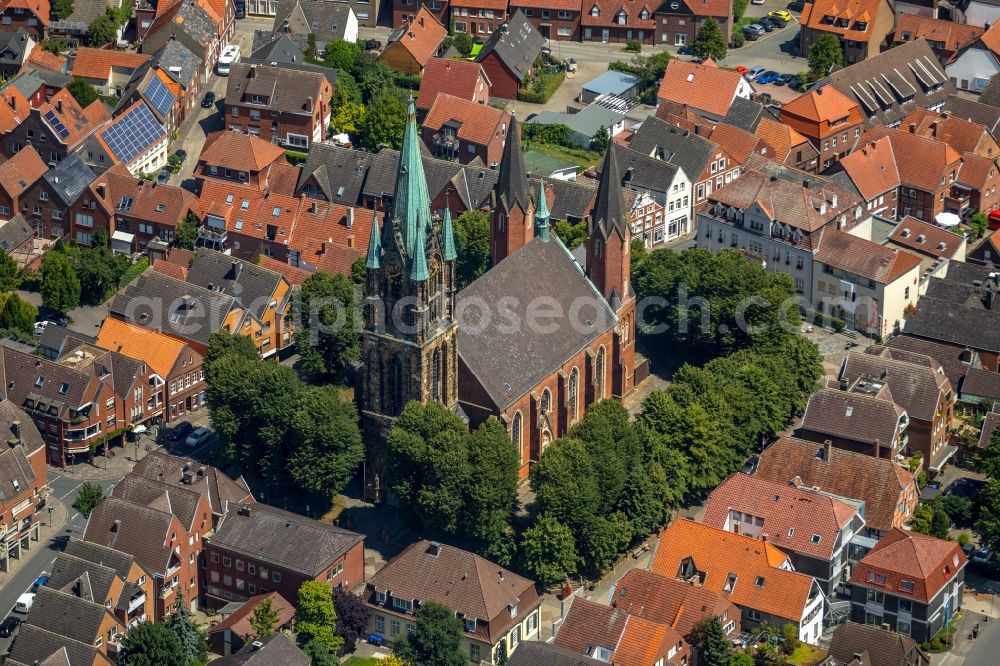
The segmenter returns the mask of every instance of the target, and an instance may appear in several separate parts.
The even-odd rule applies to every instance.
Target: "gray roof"
[[[38,340],[39,346],[43,349],[50,350],[57,357],[83,344],[93,344],[97,341],[94,337],[79,333],[51,322],[44,329]]]
[[[15,32],[6,32],[0,33],[0,52],[10,50],[14,55],[14,57],[6,60],[19,62],[23,62],[25,47],[27,45],[28,35],[23,29],[19,29]]]
[[[149,573],[163,576],[174,553],[168,545],[172,517],[169,513],[110,496],[93,510],[84,535],[85,540],[116,549],[134,556],[137,562]]]
[[[951,112],[953,116],[965,119],[986,126],[989,131],[996,136],[1000,127],[1000,108],[978,101],[966,99],[954,93],[946,100],[943,110]]]
[[[891,338],[885,345],[893,355],[897,350],[909,353],[926,355],[940,364],[953,387],[958,387],[965,376],[970,367],[981,367],[981,362],[977,356],[968,358],[973,354],[953,345],[911,336],[904,334]]]
[[[434,158],[423,154],[422,161],[431,201],[451,182],[455,185],[466,209],[478,208],[488,204],[491,193],[501,171],[480,166],[462,165],[456,162]],[[394,194],[399,160],[399,151],[384,149],[373,157],[363,187],[363,194],[369,197],[377,197],[383,194]]]
[[[520,644],[517,650],[512,653],[507,662],[508,666],[596,666],[604,662],[576,653],[569,649],[550,643],[538,641],[525,641]]]
[[[843,69],[832,72],[825,81],[832,83],[837,90],[858,104],[868,120],[868,125],[896,125],[914,108],[928,108],[943,102],[956,91],[926,39],[922,38],[914,41],[907,42]]]
[[[546,40],[541,34],[529,21],[521,9],[517,9],[508,20],[492,33],[476,58],[476,62],[483,62],[490,54],[495,52],[498,58],[519,81],[524,81],[535,60],[539,55]]]
[[[198,506],[201,495],[195,490],[166,483],[130,473],[120,480],[113,489],[110,496],[173,514],[186,529],[191,529],[196,523]]]
[[[165,45],[151,56],[151,63],[163,70],[183,87],[190,88],[193,84],[202,64],[201,59],[176,39],[166,41]]]
[[[22,445],[10,446],[6,443],[14,439],[11,422],[5,413],[0,433],[4,439],[0,453],[0,501],[7,502],[26,492],[37,479],[31,467],[28,457],[29,453],[36,451],[42,443],[41,438],[31,419],[22,411],[18,410],[21,427],[21,435]],[[10,408],[14,407],[7,401],[3,401]]]
[[[597,230],[601,230],[601,238],[608,239],[613,231],[617,231],[621,239],[629,239],[629,213],[626,207],[622,190],[622,179],[617,157],[617,152],[610,147],[605,153],[599,173],[599,181],[597,194],[587,233],[592,234]]]
[[[987,371],[980,368],[970,368],[967,373],[961,387],[961,394],[963,397],[968,396],[975,396],[995,401],[1000,399],[1000,373]]]
[[[242,99],[244,95],[261,95],[269,101],[261,106],[269,110],[287,113],[311,115],[309,104],[319,105],[320,100],[314,99],[325,77],[321,72],[301,71],[283,66],[262,65],[244,62],[233,64],[227,83],[226,96],[226,104],[246,104],[249,100]]]
[[[531,117],[530,122],[543,125],[553,125],[560,124],[565,125],[572,131],[587,137],[593,137],[601,127],[607,129],[622,121],[626,114],[621,110],[611,108],[595,103],[587,106],[576,113],[543,111]]]
[[[127,580],[130,574],[130,569],[135,559],[133,555],[96,543],[85,541],[75,537],[70,537],[65,546],[64,553],[113,570],[123,579]]]
[[[29,624],[25,624],[20,627],[5,663],[17,666],[36,666],[63,665],[72,666],[102,663],[99,651],[91,643],[95,637],[90,638],[86,643],[73,640],[55,631],[51,631]],[[113,664],[111,660],[104,660],[106,664]]]
[[[66,409],[80,408],[92,398],[89,390],[94,377],[92,373],[79,371],[64,365],[3,346],[0,350],[0,377],[5,388],[3,396],[20,406],[30,399],[38,405],[44,404],[48,407],[56,407],[60,414]]]
[[[906,361],[890,357],[883,351],[883,355],[854,352],[849,353],[845,359],[840,378],[851,383],[865,376],[870,376],[883,379],[888,386],[894,401],[905,409],[910,417],[928,421],[933,421],[942,393],[949,391],[943,371],[939,373],[940,364],[926,356],[911,353]]]
[[[286,20],[288,30],[296,34],[314,34],[318,45],[321,45],[344,38],[351,7],[347,3],[310,0],[279,0],[272,30],[277,31],[286,27]]]
[[[821,389],[811,396],[802,418],[801,428],[822,434],[870,444],[877,441],[883,446],[891,446],[896,440],[898,434],[897,427],[900,415],[894,403],[890,400],[862,394],[832,389]]]
[[[657,193],[665,193],[673,182],[679,167],[671,163],[649,157],[637,152],[612,143],[610,149],[615,151],[624,186],[638,190],[646,190]],[[697,176],[689,176],[693,181]]]
[[[312,143],[307,159],[300,173],[297,190],[301,190],[307,180],[313,175],[328,201],[353,206],[360,202],[362,190],[370,165],[378,156],[366,152],[341,147],[328,143]],[[398,162],[398,152],[396,158]]]
[[[275,31],[267,30],[254,30],[250,57],[268,60],[277,60],[281,62],[304,62],[304,53],[308,45],[308,35],[299,35],[280,30]]]
[[[856,654],[867,654],[869,666],[927,666],[931,663],[929,656],[923,652],[915,641],[908,636],[883,629],[875,625],[865,625],[852,622],[846,622],[837,628],[833,633],[828,654],[843,664],[850,664],[854,659]]]
[[[1000,107],[1000,75],[994,73],[990,78],[986,86],[979,97],[979,102],[991,106]]]
[[[985,415],[978,444],[982,448],[987,447],[991,441],[992,437],[1000,423],[1000,413],[992,411]],[[996,409],[996,404],[993,408]]]
[[[223,517],[214,534],[208,540],[213,547],[239,554],[312,577],[320,573],[365,538],[360,534],[325,523],[307,518],[266,505],[251,504],[246,511],[232,509]]]
[[[212,663],[222,666],[309,666],[311,660],[296,646],[295,642],[283,633],[279,633],[255,642],[246,643],[242,649],[235,654],[216,660]],[[262,647],[254,644],[261,643]]]
[[[207,346],[210,335],[220,329],[227,315],[237,304],[232,296],[216,292],[165,276],[149,268],[134,282],[118,293],[111,302],[110,314],[130,323]]]
[[[85,598],[91,602],[103,605],[108,598],[113,584],[117,577],[117,572],[113,569],[64,553],[58,553],[56,559],[52,565],[46,585],[53,589],[80,596],[75,590],[85,576],[87,580],[87,587],[91,596]],[[110,599],[116,603],[118,599]]]
[[[42,585],[37,591],[27,623],[47,630],[64,637],[87,644],[93,643],[96,638],[101,635],[100,626],[108,611],[102,602],[98,603],[78,597],[71,593],[59,591]]]
[[[641,83],[641,79],[634,75],[613,70],[608,70],[585,84],[583,84],[583,90],[598,94],[610,93],[616,95],[622,95],[631,89],[636,87]]]
[[[34,235],[34,230],[27,222],[21,213],[19,213],[8,221],[0,224],[0,250],[9,252],[10,250],[18,247],[24,243]]]
[[[202,249],[196,252],[189,265],[186,279],[188,283],[233,296],[239,304],[259,318],[263,316],[283,278],[280,274],[261,267],[253,263],[214,251]]]
[[[229,503],[244,503],[253,501],[252,495],[244,479],[240,477],[235,480],[230,478],[214,467],[205,465],[192,460],[168,454],[161,451],[154,451],[145,456],[133,467],[133,474],[140,475],[169,484],[180,485],[200,493],[206,497],[214,514],[221,516]],[[189,472],[195,477],[191,483],[185,483],[184,475]]]
[[[759,103],[738,96],[734,98],[729,110],[722,122],[732,125],[751,133],[754,133],[764,112],[764,107]]]
[[[595,198],[597,189],[596,182],[590,179],[579,179],[575,181],[566,181],[547,177],[543,179],[547,185],[552,188],[554,197],[550,210],[550,216],[552,220],[562,220],[574,222],[582,220],[586,215],[590,214]],[[538,183],[537,178],[531,178],[530,191],[537,191]]]
[[[557,236],[546,242],[536,238],[504,259],[458,294],[458,311],[464,314],[458,328],[458,350],[462,361],[477,379],[499,410],[503,410],[535,387],[539,382],[616,324],[617,317]],[[578,324],[566,316],[556,318],[544,329],[530,326],[506,327],[498,313],[498,299],[512,298],[517,305],[513,309],[523,320],[527,306],[541,296],[563,313],[575,312],[581,305],[591,318]],[[463,302],[485,303],[490,317],[484,318],[480,307],[462,308]],[[519,354],[511,355],[510,349],[517,349]]]
[[[294,55],[288,55],[286,48],[281,48],[268,53],[264,53],[265,57],[245,57],[241,61],[248,64],[267,65],[277,65],[282,69],[319,74],[325,77],[335,87],[338,75],[338,69],[307,63],[301,61],[303,55],[299,54],[299,61],[293,61]]]
[[[509,212],[516,202],[526,211],[531,200],[531,193],[528,187],[527,172],[524,164],[518,118],[512,114],[507,140],[504,145],[500,167],[495,186],[495,191],[498,202]]]
[[[89,26],[97,17],[104,16],[108,8],[112,8],[117,9],[121,4],[115,0],[74,0],[73,5],[73,12],[63,20],[69,22],[76,22],[83,23]]]
[[[182,0],[170,23],[175,25],[198,42],[205,44],[211,43],[216,37],[216,27],[210,15],[200,6],[192,0]],[[178,18],[183,19],[178,22]]]
[[[671,124],[654,116],[649,116],[635,132],[629,144],[629,149],[648,157],[653,157],[676,165],[682,168],[687,177],[693,182],[699,179],[718,149],[717,144],[702,136]]]
[[[962,303],[935,297],[929,293],[920,299],[919,306],[916,314],[907,320],[905,330],[909,335],[995,353],[1000,352],[1000,315],[996,312],[979,308],[968,307]]]
[[[70,153],[53,168],[47,171],[43,177],[67,207],[74,204],[95,178],[94,173],[77,153]]]

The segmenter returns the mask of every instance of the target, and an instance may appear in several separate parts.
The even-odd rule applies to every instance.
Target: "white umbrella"
[[[938,225],[942,227],[948,228],[960,225],[960,217],[953,213],[942,212],[936,216],[935,220]]]

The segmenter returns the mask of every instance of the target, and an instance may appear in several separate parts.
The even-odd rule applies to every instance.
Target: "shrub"
[[[302,164],[306,161],[308,156],[306,153],[290,150],[286,150],[285,153],[286,158],[294,165]]]
[[[542,104],[547,102],[562,83],[565,77],[565,72],[561,70],[551,72],[542,72],[538,74],[531,80],[530,85],[519,91],[517,97],[519,101],[531,103]]]
[[[636,40],[627,40],[626,45],[623,51],[635,53],[640,53],[642,49],[641,43]]]
[[[736,49],[743,47],[745,44],[745,37],[742,30],[737,30],[733,32],[731,44],[731,48]]]

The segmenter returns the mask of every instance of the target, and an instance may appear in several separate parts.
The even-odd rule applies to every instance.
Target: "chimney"
[[[353,228],[354,216],[354,209],[349,207],[347,211],[346,226],[349,228]]]
[[[259,651],[264,648],[264,643],[261,641],[253,641],[251,645],[251,652]]]
[[[318,210],[318,205],[316,201],[312,200],[309,211],[312,214],[317,214]]]
[[[802,480],[801,476],[797,475],[791,480],[790,485],[794,487],[797,487],[802,485]]]
[[[804,178],[803,180],[802,178],[802,186],[805,190],[810,188],[810,182],[809,180]]]
[[[17,443],[20,443],[21,437],[21,430],[20,425],[21,425],[19,420],[14,420],[11,424],[11,430],[14,437],[17,441]]]
[[[232,260],[232,271],[234,275],[233,279],[237,279],[241,272],[242,264],[237,260]]]
[[[914,133],[916,132],[917,124],[915,123],[910,123],[909,126],[909,131],[910,133]]]
[[[248,78],[251,79],[255,79],[256,77],[256,70],[257,66],[256,64],[252,64],[248,72]]]
[[[249,518],[252,517],[252,510],[249,504],[241,504],[238,514]]]
[[[831,457],[832,449],[833,445],[832,440],[828,439],[824,441],[823,448],[823,460],[829,461]]]
[[[63,113],[62,103],[61,99],[56,101],[56,109],[59,114]]]
[[[937,133],[938,125],[937,121],[933,121],[929,126],[931,133],[932,138],[936,138]]]
[[[950,118],[951,113],[950,110],[943,110],[939,113],[942,119],[946,119]]]
[[[306,111],[312,112],[313,108],[313,98],[314,97],[310,96],[307,99]]]
[[[120,530],[121,524],[121,520],[119,519],[115,519],[111,527],[111,531],[116,533]]]
[[[440,552],[440,545],[438,542],[430,541],[428,545],[426,553],[432,557],[437,558]]]
[[[877,437],[874,441],[874,455],[877,459],[879,457],[880,441]]]

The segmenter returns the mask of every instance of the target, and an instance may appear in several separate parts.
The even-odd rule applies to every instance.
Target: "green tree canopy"
[[[271,598],[265,598],[258,603],[253,609],[249,623],[256,637],[262,638],[274,635],[277,631],[276,627],[280,619],[278,611],[274,606]]]
[[[825,77],[833,67],[839,67],[843,65],[843,49],[837,36],[831,33],[824,33],[810,46],[807,57],[810,73],[814,79]]]
[[[163,623],[143,622],[129,630],[122,642],[117,657],[118,666],[188,666],[188,657],[174,632]]]
[[[117,40],[117,33],[118,27],[116,23],[106,15],[102,15],[93,20],[89,26],[88,35],[88,42],[91,47],[101,47]]]
[[[363,51],[360,45],[355,42],[351,42],[341,39],[327,43],[325,47],[325,56],[324,61],[327,66],[335,68],[343,72],[350,72],[353,68],[357,58]]]
[[[174,633],[186,656],[185,664],[203,664],[207,662],[208,648],[206,635],[191,621],[192,614],[186,605],[184,599],[178,596],[173,608],[173,612],[165,620],[166,626]]]
[[[464,212],[454,220],[453,226],[457,252],[456,269],[456,286],[460,290],[485,273],[489,267],[490,259],[490,236],[491,226],[488,212],[475,209]]]
[[[15,290],[20,287],[23,280],[23,274],[16,262],[7,252],[0,252],[0,292],[7,292]]]
[[[66,87],[71,94],[81,107],[85,108],[98,99],[99,94],[96,88],[86,81],[75,77]]]
[[[103,501],[104,497],[103,489],[95,483],[85,481],[81,485],[78,491],[77,496],[72,505],[84,518],[89,518],[93,510]]]
[[[464,32],[459,32],[453,36],[453,44],[458,52],[463,56],[467,56],[471,53],[474,43],[472,36]]]
[[[23,300],[15,293],[8,293],[3,298],[3,304],[0,308],[0,329],[15,330],[30,336],[33,332],[34,323],[38,315],[38,310],[31,304]]]
[[[331,379],[343,379],[346,371],[358,360],[360,353],[360,334],[357,326],[353,283],[342,274],[319,271],[309,276],[302,285],[300,291],[299,320],[295,335],[302,365],[307,371]]]
[[[726,637],[722,623],[718,617],[713,615],[707,615],[696,623],[689,638],[692,646],[699,654],[701,663],[705,666],[729,666],[732,652],[731,645]]]
[[[357,422],[358,416],[354,403],[344,399],[336,387],[325,386],[321,387],[309,387],[304,393],[301,404],[293,417],[289,433],[296,445],[288,460],[288,468],[294,482],[308,492],[318,495],[331,495],[344,487],[364,458],[364,450]]]
[[[90,246],[81,248],[73,257],[73,267],[79,281],[84,302],[91,305],[97,305],[104,302],[119,289],[122,279],[127,272],[130,265],[128,257],[122,254],[116,254],[109,248],[107,232],[99,228],[92,233]]]
[[[175,230],[174,241],[177,247],[190,250],[194,250],[197,242],[198,234],[198,229],[200,222],[197,216],[194,212],[188,212],[181,224],[177,226]]]
[[[522,563],[535,579],[543,584],[549,585],[562,582],[568,574],[576,571],[579,562],[573,532],[556,519],[543,513],[539,517],[533,526],[524,531],[521,538],[520,549]]]
[[[412,634],[403,633],[397,638],[394,648],[396,655],[415,666],[465,666],[467,659],[462,647],[463,631],[462,623],[450,608],[433,600],[422,604],[415,614],[415,628]]]
[[[710,18],[703,22],[699,29],[695,39],[691,44],[692,54],[696,59],[703,60],[712,59],[718,61],[726,58],[727,48],[726,40],[715,18]]]
[[[41,294],[43,306],[60,313],[64,313],[80,304],[81,284],[70,262],[63,253],[53,250],[48,250],[43,257],[41,267]]]
[[[60,20],[64,20],[72,14],[74,10],[74,4],[73,0],[55,0],[52,6],[52,10],[55,17]]]
[[[328,583],[320,581],[306,581],[299,588],[296,609],[295,627],[297,644],[302,647],[313,641],[317,641],[332,653],[337,654],[343,645],[343,640],[335,635],[337,617],[332,598],[332,589]]]
[[[407,118],[407,106],[398,90],[394,89],[382,89],[367,106],[364,117],[360,122],[358,129],[359,141],[364,148],[372,152],[376,152],[384,145],[395,150],[401,148],[405,125]]]
[[[582,245],[587,240],[587,232],[586,221],[582,221],[572,224],[564,220],[559,220],[554,223],[553,227],[556,234],[568,249],[572,250]]]

